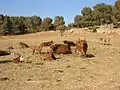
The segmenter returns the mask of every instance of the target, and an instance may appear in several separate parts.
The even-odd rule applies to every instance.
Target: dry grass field
[[[112,44],[110,45],[102,45],[100,41],[100,37],[108,37],[105,35],[103,35],[99,33],[91,33],[80,30],[82,31],[78,33],[78,30],[76,30],[72,33],[68,32],[65,32],[65,36],[61,37],[59,32],[57,31],[41,32],[32,34],[13,36],[1,36],[0,39],[0,50],[8,50],[9,45],[10,46],[14,47],[13,52],[17,52],[21,54],[24,58],[23,62],[19,64],[17,64],[10,62],[14,58],[10,55],[2,56],[0,56],[0,90],[120,90],[120,40],[120,35],[113,35],[109,36],[111,39],[110,43]],[[32,55],[32,49],[28,48],[23,49],[19,47],[19,42],[23,42],[28,44],[29,46],[40,45],[41,42],[53,40],[56,43],[64,43],[61,41],[66,40],[71,40],[75,42],[78,38],[78,35],[82,40],[85,36],[89,46],[87,53],[88,54],[94,55],[95,57],[82,58],[74,52],[75,47],[72,47],[72,50],[73,54],[61,55],[55,55],[57,58],[57,60],[49,61],[44,61],[40,59],[40,55],[36,53],[35,55]]]

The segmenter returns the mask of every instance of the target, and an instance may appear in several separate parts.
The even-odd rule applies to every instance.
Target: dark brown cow
[[[71,48],[71,46],[75,46],[75,43],[72,41],[64,40],[64,42],[63,40],[64,44],[69,45]]]
[[[29,48],[29,47],[26,43],[21,42],[18,44],[22,47],[20,48]]]
[[[55,54],[71,54],[72,52],[71,53],[71,49],[68,45],[60,44],[55,44],[50,47],[53,49],[53,50]]]
[[[77,52],[77,49],[80,53],[81,51],[82,56],[86,57],[86,53],[88,48],[88,45],[86,40],[80,40],[79,38],[77,42],[76,40],[76,47],[75,52]]]

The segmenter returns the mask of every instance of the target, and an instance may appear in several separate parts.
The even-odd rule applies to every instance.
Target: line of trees
[[[33,33],[42,31],[57,30],[57,29],[61,30],[62,33],[66,28],[65,24],[64,17],[60,16],[56,16],[54,19],[54,20],[49,17],[48,17],[41,19],[41,17],[37,16],[26,17],[22,16],[4,16],[2,13],[0,16],[0,35],[16,35],[20,34]],[[92,8],[88,7],[84,7],[81,11],[81,15],[76,15],[74,18],[74,23],[72,23],[68,24],[68,27],[76,27],[78,28],[87,27],[99,25],[112,24],[114,24],[114,27],[119,28],[120,26],[119,21],[120,23],[120,0],[117,0],[114,5],[104,4],[106,3],[97,4]]]
[[[54,19],[54,23],[53,20],[49,17],[43,18],[43,20],[38,16],[25,17],[21,16],[7,16],[7,15],[5,16],[1,14],[0,17],[0,35],[16,35],[20,34],[33,33],[43,31],[55,30],[60,26],[65,26],[65,22],[63,17],[61,16],[56,16]]]
[[[94,6],[93,7],[93,8],[88,7],[84,7],[81,11],[81,14],[83,15],[76,15],[74,19],[74,23],[70,23],[69,26],[70,27],[77,27],[79,28],[92,26],[99,25],[112,24],[115,26],[113,27],[119,28],[120,26],[119,24],[120,20],[120,0],[118,0],[116,1],[114,7],[113,5],[105,4],[106,3],[97,4]]]

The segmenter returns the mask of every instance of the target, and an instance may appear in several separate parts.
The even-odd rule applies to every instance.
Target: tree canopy
[[[42,31],[46,31],[59,29],[59,30],[63,31],[67,28],[65,24],[65,21],[63,16],[55,16],[53,20],[51,17],[46,17],[42,19],[40,16],[9,16],[1,14],[0,15],[0,35],[16,35],[20,34],[33,33]],[[74,17],[74,21],[73,23],[69,23],[68,26],[69,27],[71,28],[74,27],[80,28],[87,27],[102,25],[108,24],[112,24],[117,28],[119,28],[120,26],[119,21],[120,23],[120,0],[116,0],[114,5],[107,4],[103,3],[97,4],[95,6],[91,7],[85,7],[79,12],[81,13],[75,16]]]

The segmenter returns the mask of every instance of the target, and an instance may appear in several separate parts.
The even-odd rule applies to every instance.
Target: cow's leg
[[[78,54],[78,50],[79,51],[77,47],[75,49],[75,53]]]
[[[81,54],[83,58],[86,58],[87,56],[85,51],[83,50],[81,50]]]
[[[33,49],[33,54],[32,52],[33,56],[35,52],[35,49]]]

